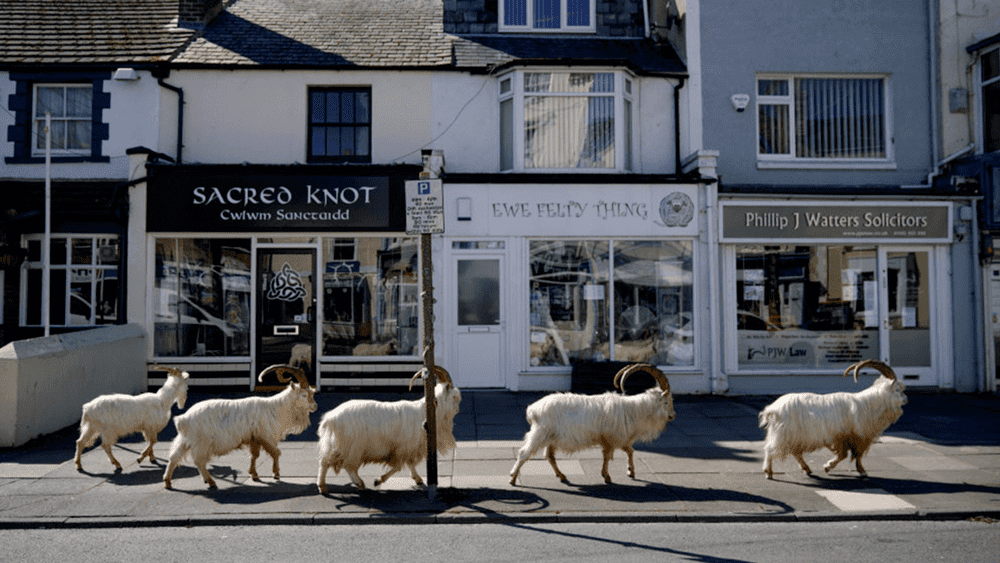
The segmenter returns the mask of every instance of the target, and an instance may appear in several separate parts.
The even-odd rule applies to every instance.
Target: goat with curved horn
[[[601,447],[603,451],[602,475],[606,483],[611,483],[608,466],[616,449],[622,449],[628,455],[628,476],[635,478],[633,448],[634,442],[649,442],[659,437],[668,422],[675,418],[672,395],[665,375],[654,366],[647,364],[634,364],[625,367],[617,373],[613,382],[621,388],[629,375],[638,371],[649,373],[657,380],[658,386],[636,395],[628,396],[611,392],[592,396],[569,393],[553,393],[529,405],[525,416],[531,426],[511,471],[511,484],[515,485],[522,465],[542,447],[546,447],[546,458],[560,480],[567,483],[567,478],[558,468],[555,458],[556,451],[574,452],[593,447]]]
[[[122,466],[114,456],[111,448],[121,437],[134,433],[142,433],[148,444],[138,459],[137,464],[147,457],[152,462],[156,462],[153,450],[158,434],[170,421],[172,404],[176,403],[180,409],[184,409],[188,388],[188,374],[174,367],[154,366],[151,370],[168,372],[168,376],[163,386],[155,393],[145,393],[135,396],[120,394],[102,395],[83,405],[80,427],[81,432],[76,444],[75,462],[78,470],[82,471],[81,455],[84,449],[92,445],[100,435],[102,447],[117,471],[122,471]]]
[[[784,460],[789,455],[793,456],[807,476],[813,473],[802,455],[825,447],[835,454],[824,466],[825,472],[829,472],[850,454],[855,460],[858,473],[862,478],[868,476],[860,460],[870,447],[889,426],[898,420],[907,401],[904,384],[898,380],[892,368],[879,360],[864,360],[848,367],[842,375],[857,378],[859,371],[864,368],[875,369],[882,374],[869,388],[855,393],[841,392],[825,394],[805,393],[790,393],[783,395],[762,410],[759,416],[759,426],[766,429],[763,470],[768,479],[773,479],[773,460]]]

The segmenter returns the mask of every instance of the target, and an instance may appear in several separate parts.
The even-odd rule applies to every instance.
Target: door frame
[[[903,382],[922,386],[926,385],[941,386],[941,351],[935,343],[941,341],[939,314],[941,297],[938,290],[941,286],[937,274],[938,262],[933,245],[886,245],[878,245],[878,261],[879,323],[880,359],[892,367]],[[922,283],[926,287],[928,303],[929,342],[930,366],[910,366],[902,367],[894,365],[891,361],[890,317],[889,313],[888,286],[889,253],[925,253],[927,260],[927,272],[923,273]]]
[[[273,252],[277,253],[286,252],[294,254],[312,254],[313,260],[313,270],[312,274],[313,288],[313,317],[312,321],[313,335],[312,369],[315,380],[313,384],[316,389],[320,391],[320,380],[321,335],[318,327],[322,327],[322,308],[319,304],[318,285],[320,281],[318,274],[321,249],[316,244],[310,243],[305,244],[285,243],[258,243],[253,245],[251,270],[253,274],[253,297],[251,305],[252,330],[251,341],[251,379],[250,383],[251,391],[266,389],[257,385],[257,375],[268,366],[260,365],[260,350],[263,328],[258,322],[258,306],[262,291],[260,284],[259,258],[262,252]]]
[[[510,361],[511,340],[508,330],[511,325],[511,274],[509,244],[506,240],[500,239],[499,248],[456,249],[451,244],[461,239],[446,239],[444,284],[447,289],[444,296],[444,328],[446,332],[447,353],[443,355],[448,366],[458,369],[460,356],[459,337],[462,332],[458,323],[457,265],[459,260],[478,259],[497,259],[499,263],[499,281],[498,285],[500,318],[497,327],[499,360],[497,366],[497,385],[501,388],[509,387],[508,372]],[[462,241],[495,243],[496,239],[485,241],[462,237]],[[482,385],[482,389],[494,386]]]

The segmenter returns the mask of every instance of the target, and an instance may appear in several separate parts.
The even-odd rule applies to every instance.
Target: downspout
[[[649,10],[648,5],[651,0],[642,0],[643,13],[644,33],[646,38],[650,38],[651,34],[651,28],[649,18]]]
[[[675,131],[675,175],[680,176],[682,171],[681,158],[681,149],[680,144],[681,140],[680,127],[680,112],[679,91],[683,86],[685,81],[684,77],[678,77],[679,82],[674,88],[674,109]]]
[[[184,93],[182,88],[166,83],[163,78],[157,78],[158,84],[162,87],[166,88],[178,94],[178,118],[177,135],[176,164],[182,164],[183,130],[183,122]]]

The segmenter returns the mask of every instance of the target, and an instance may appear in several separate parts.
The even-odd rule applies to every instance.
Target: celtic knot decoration
[[[299,273],[291,268],[287,261],[280,271],[270,280],[265,297],[272,300],[280,300],[290,302],[298,301],[306,296],[307,291],[303,285]]]

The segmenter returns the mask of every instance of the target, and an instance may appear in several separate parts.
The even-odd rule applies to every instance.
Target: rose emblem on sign
[[[306,296],[307,292],[297,271],[293,270],[290,265],[286,262],[283,266],[280,272],[276,273],[269,283],[265,296],[267,299],[294,302],[300,300]]]
[[[662,199],[659,207],[660,215],[664,225],[668,227],[687,226],[693,218],[694,205],[691,199],[687,194],[680,192],[674,192]]]

